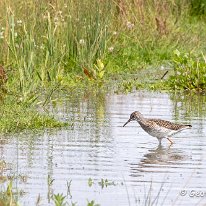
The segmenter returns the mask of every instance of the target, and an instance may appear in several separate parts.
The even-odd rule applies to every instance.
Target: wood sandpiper
[[[149,134],[157,138],[159,142],[160,145],[163,138],[167,138],[170,142],[172,145],[173,143],[173,142],[170,138],[170,137],[183,130],[188,129],[192,127],[193,126],[189,125],[176,124],[169,121],[158,119],[145,118],[140,112],[136,111],[131,114],[129,119],[123,126],[123,127],[131,121],[137,120],[136,121],[139,123],[143,130],[144,130]]]

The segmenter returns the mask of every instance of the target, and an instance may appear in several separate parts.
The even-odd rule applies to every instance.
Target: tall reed
[[[13,78],[9,78],[9,83],[14,84],[16,90],[20,91],[23,97],[25,97],[40,85],[44,86],[55,83],[60,83],[67,73],[73,72],[77,73],[82,71],[84,67],[90,68],[97,58],[103,58],[108,40],[108,34],[111,11],[110,1],[100,2],[96,0],[92,1],[76,1],[72,0],[64,1],[52,1],[49,3],[46,1],[27,1],[27,3],[16,0],[14,1],[5,1],[0,5],[0,9],[4,17],[1,23],[1,30],[0,49],[3,55],[0,58],[1,63],[10,67]]]

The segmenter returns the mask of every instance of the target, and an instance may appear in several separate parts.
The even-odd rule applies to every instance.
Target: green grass
[[[69,0],[54,2],[41,1],[38,4],[31,0],[26,3],[17,0],[4,2],[0,4],[1,18],[0,23],[1,27],[0,50],[2,54],[0,57],[0,63],[5,65],[9,77],[8,86],[11,90],[16,90],[21,93],[23,98],[40,87],[47,88],[55,84],[66,86],[73,85],[77,78],[82,80],[76,83],[87,84],[87,80],[88,76],[84,74],[85,69],[91,74],[95,69],[98,59],[104,63],[106,72],[103,78],[110,82],[110,77],[116,74],[135,73],[139,71],[139,69],[148,67],[150,65],[160,65],[166,61],[171,60],[174,49],[180,49],[183,51],[191,50],[198,51],[206,49],[202,43],[205,39],[206,26],[204,19],[191,16],[191,9],[199,7],[199,4],[194,5],[186,1],[181,2],[169,0],[164,2],[147,0],[143,2],[134,2],[130,0],[124,1],[108,1],[89,0],[77,1]]]
[[[37,130],[47,128],[63,127],[69,124],[67,123],[61,122],[55,119],[51,116],[50,115],[38,112],[33,106],[28,106],[22,103],[16,103],[14,98],[13,100],[9,99],[8,102],[4,102],[4,103],[0,105],[1,116],[0,123],[0,133],[13,133],[22,131],[26,129],[29,130]]]
[[[7,188],[3,191],[0,192],[0,205],[4,206],[8,206],[12,205],[13,206],[17,206],[19,205],[16,200],[13,189],[13,183],[14,182],[10,181],[7,186]]]
[[[168,81],[168,85],[169,83],[170,88],[174,89],[185,90],[193,90],[198,91],[200,92],[205,91],[206,85],[206,60],[203,54],[201,57],[193,55],[195,54],[189,53],[182,53],[177,50],[175,50],[174,58],[173,60],[174,74],[169,77]]]

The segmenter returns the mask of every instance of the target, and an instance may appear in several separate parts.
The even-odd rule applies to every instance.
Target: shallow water
[[[73,98],[67,98],[63,101],[58,103],[55,107],[51,105],[48,109],[59,119],[71,122],[71,126],[60,130],[48,130],[39,134],[27,133],[11,136],[0,136],[0,155],[1,161],[5,161],[7,167],[3,171],[2,176],[14,176],[13,186],[20,194],[18,198],[22,205],[34,205],[40,195],[40,205],[54,205],[50,198],[53,194],[62,193],[67,196],[67,201],[79,205],[87,205],[87,201],[96,200],[94,202],[104,206],[111,205],[160,205],[206,205],[206,189],[205,185],[206,179],[206,116],[205,96],[192,96],[170,95],[162,93],[139,92],[125,95],[112,94],[108,95],[95,95],[91,94],[77,95]],[[167,119],[175,122],[192,124],[192,129],[183,131],[171,139],[176,143],[170,146],[168,140],[163,140],[163,147],[158,147],[158,140],[144,132],[136,122],[131,122],[123,129],[122,125],[128,120],[130,113],[136,110],[141,111],[146,117]],[[101,184],[102,179],[109,182],[109,185]],[[91,177],[93,183],[89,187],[88,182]],[[69,191],[66,184],[71,181]],[[5,184],[1,184],[0,189],[5,188]]]

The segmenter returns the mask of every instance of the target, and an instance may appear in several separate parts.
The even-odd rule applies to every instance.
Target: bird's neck
[[[142,117],[141,117],[137,119],[137,122],[140,124],[145,124],[146,122],[146,118]]]

